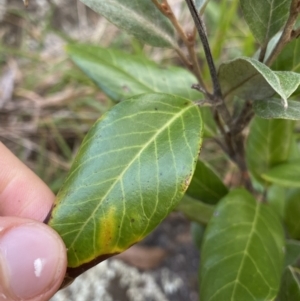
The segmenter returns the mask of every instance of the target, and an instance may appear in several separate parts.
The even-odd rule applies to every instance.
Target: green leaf
[[[206,204],[198,200],[192,198],[187,195],[185,195],[181,201],[179,203],[176,208],[178,210],[184,213],[184,214],[189,220],[194,221],[201,224],[207,224],[213,214],[214,210],[214,206]]]
[[[287,105],[287,100],[294,91],[296,90],[300,83],[300,74],[294,72],[282,71],[273,71],[264,64],[252,58],[245,57],[241,57],[221,65],[219,71],[219,78],[223,93],[225,97],[237,96],[243,99],[262,100],[272,97],[276,93],[281,96],[281,97],[286,107]]]
[[[283,220],[285,208],[286,193],[286,189],[280,186],[274,185],[273,185],[267,189],[267,201],[268,203],[278,215],[282,220]]]
[[[262,184],[266,182],[263,180],[261,175],[269,170],[276,165],[287,161],[290,155],[291,148],[293,141],[293,134],[294,122],[289,120],[273,119],[269,120],[256,117],[252,121],[246,147],[246,156],[248,168],[255,179]]]
[[[195,199],[200,200],[205,203],[211,204],[215,204],[228,193],[228,189],[221,180],[213,169],[206,163],[198,159],[195,172],[186,194],[190,196]]]
[[[295,189],[291,191],[286,200],[285,213],[284,218],[286,226],[286,227],[291,238],[300,240],[300,189]],[[300,182],[300,178],[298,178],[299,183]],[[300,169],[300,167],[298,164],[298,168]]]
[[[287,267],[289,265],[295,265],[300,258],[300,242],[295,240],[291,240],[291,239],[286,241],[286,248],[285,263],[285,267]]]
[[[243,13],[244,17],[254,36],[260,44],[264,44],[269,41],[271,37],[275,35],[284,25],[288,19],[291,1],[292,0],[272,0],[268,1],[254,0],[240,0],[241,6]]]
[[[68,262],[69,272],[78,275],[82,269],[113,255],[121,252],[142,239],[162,221],[177,204],[185,192],[193,174],[202,140],[202,123],[200,113],[197,107],[190,101],[176,96],[164,94],[147,94],[133,97],[117,105],[96,122],[85,138],[75,159],[68,176],[57,196],[53,210],[48,224],[56,230],[63,239],[68,251]]]
[[[214,120],[211,110],[211,108],[203,106],[204,107],[200,107],[200,109],[204,126],[204,130],[203,134],[204,138],[210,138],[215,137],[218,131],[217,128],[217,126]]]
[[[272,66],[273,71],[274,70],[286,70],[295,72],[300,73],[300,39],[298,38],[287,44],[279,55],[277,59]],[[298,86],[298,88],[293,94],[293,96],[295,100],[299,100],[300,93],[300,89]]]
[[[264,63],[266,62],[270,55],[272,53],[276,46],[282,34],[282,30],[281,30],[272,37],[268,43],[266,50],[264,59]],[[261,53],[261,48],[257,50],[254,56],[254,58],[259,59],[260,51]],[[273,65],[272,67],[271,70],[279,70],[277,69],[273,69]],[[291,71],[290,69],[282,69],[284,70]]]
[[[257,202],[246,190],[238,189],[229,193],[218,205],[212,218],[207,227],[202,247],[202,261],[200,267],[201,280],[200,295],[201,301],[260,301],[273,300],[277,294],[279,288],[283,261],[284,249],[284,233],[279,218],[267,205]]]
[[[101,48],[96,46],[80,44],[72,44],[68,46],[67,50],[72,59],[81,70],[96,83],[99,88],[112,99],[118,102],[135,95],[144,93],[159,92],[172,94],[195,100],[201,99],[201,94],[195,90],[191,89],[191,85],[197,82],[197,78],[185,69],[176,67],[162,67],[149,60],[143,56],[132,55],[121,51],[110,49]],[[204,137],[214,137],[217,131],[216,125],[209,107],[201,107],[204,125]]]
[[[177,44],[173,28],[169,21],[155,6],[152,1],[146,0],[133,1],[131,0],[80,0],[85,4],[95,11],[103,16],[111,22],[122,29],[133,35],[138,39],[153,46],[164,47],[171,47],[176,48]]]
[[[191,85],[197,82],[197,79],[189,72],[185,69],[176,67],[165,68],[160,66],[149,60],[143,56],[132,55],[121,51],[102,48],[95,46],[80,44],[73,44],[68,46],[67,50],[72,59],[80,69],[90,77],[97,85],[106,94],[115,101],[120,101],[132,96],[144,93],[159,92],[172,94],[195,100],[201,98],[201,94],[195,90],[191,89]]]
[[[297,139],[297,135],[296,132],[293,136],[293,138],[289,160],[290,161],[300,160],[300,150]]]
[[[280,164],[276,166],[275,166],[268,171],[263,174],[262,173],[262,178],[272,183],[286,187],[299,187],[300,189],[300,160],[294,160],[296,161],[291,161],[287,163]]]
[[[284,100],[288,98],[296,91],[300,84],[300,73],[293,72],[287,71],[274,71],[275,75],[279,78],[281,87],[283,92],[282,94],[281,94],[277,91],[278,94],[281,95],[282,99]]]
[[[272,66],[273,71],[274,70],[285,70],[292,71],[300,73],[300,39],[298,38],[287,44],[282,51]]]
[[[205,227],[203,224],[195,223],[197,222],[192,222],[191,225],[191,233],[193,240],[194,243],[196,247],[200,252],[204,235]]]
[[[297,269],[290,266],[288,266],[284,272],[281,286],[280,291],[278,296],[279,300],[280,301],[295,301],[300,300],[300,270]]]
[[[262,118],[271,119],[281,119],[300,120],[300,102],[296,101],[291,101],[293,100],[288,101],[288,106],[286,109],[283,104],[281,100],[277,99],[267,99],[269,100],[261,101],[255,101],[253,104],[253,108],[256,114],[257,115]]]

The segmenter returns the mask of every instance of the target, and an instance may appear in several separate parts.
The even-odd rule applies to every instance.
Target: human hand
[[[28,301],[47,301],[58,289],[64,278],[67,263],[66,254],[66,249],[61,239],[57,233],[49,227],[42,223],[50,210],[54,199],[54,195],[48,187],[28,168],[21,162],[0,142],[0,301],[15,301],[19,300]]]

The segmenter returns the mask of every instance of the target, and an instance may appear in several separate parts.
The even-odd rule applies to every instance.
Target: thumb
[[[48,301],[51,297],[59,288],[65,274],[67,261],[66,256],[66,249],[59,235],[49,227],[42,223],[27,219],[12,217],[0,217],[0,300],[11,301],[19,300],[42,301]]]

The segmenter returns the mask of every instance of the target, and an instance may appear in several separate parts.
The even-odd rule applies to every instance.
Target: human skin
[[[57,233],[49,227],[43,223],[54,201],[54,195],[44,182],[18,159],[0,142],[0,301],[15,301],[19,300],[42,301],[48,301],[59,288],[63,280],[65,274],[67,262],[66,253],[66,249],[63,242]]]

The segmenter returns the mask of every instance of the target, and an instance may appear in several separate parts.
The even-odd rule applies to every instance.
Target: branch
[[[194,50],[195,42],[194,37],[185,33],[182,27],[179,23],[174,13],[167,0],[163,0],[163,2],[159,4],[158,0],[151,0],[154,4],[160,11],[164,15],[168,18],[174,27],[178,34],[181,39],[186,46],[189,54],[190,60],[188,60],[180,49],[175,49],[178,54],[185,64],[194,74],[197,78],[198,82],[205,91],[206,89],[202,76],[198,60]]]
[[[182,50],[178,47],[179,48],[175,48],[175,50],[182,61],[186,66],[188,68],[191,70],[193,70],[193,66],[192,62],[188,59]]]
[[[266,53],[268,44],[268,43],[269,42],[265,43],[264,44],[261,48],[259,56],[259,61],[263,63],[265,58]]]
[[[230,114],[225,104],[222,93],[218,78],[217,73],[214,62],[211,52],[208,40],[206,34],[204,25],[200,17],[193,1],[194,0],[185,0],[192,16],[200,38],[203,46],[210,73],[213,84],[213,97],[210,97],[212,104],[215,105],[219,113],[226,124],[230,124],[231,120]]]
[[[241,173],[241,179],[246,188],[252,193],[253,189],[246,162],[245,157],[245,151],[244,147],[245,137],[242,132],[242,131],[252,118],[252,109],[249,110],[249,103],[246,104],[235,124],[232,123],[232,119],[225,104],[213,59],[206,33],[204,25],[198,13],[193,0],[185,0],[188,6],[195,23],[199,35],[203,46],[211,77],[213,84],[213,95],[206,93],[207,97],[210,98],[211,102],[214,106],[214,118],[220,130],[226,144],[226,147],[222,147],[231,159],[238,167]],[[229,127],[229,132],[223,125],[219,117],[221,116],[226,125]],[[238,131],[234,130],[237,125]]]
[[[186,44],[189,54],[190,57],[195,67],[195,70],[197,70],[196,74],[199,84],[202,86],[203,90],[207,91],[206,85],[205,84],[202,78],[202,75],[199,63],[198,58],[196,54],[195,47],[195,36],[192,34],[191,34],[187,36],[190,43],[188,44]]]
[[[251,181],[248,169],[245,158],[244,140],[244,135],[240,134],[235,137],[235,145],[236,149],[234,161],[235,161],[241,172],[241,179],[243,183],[248,190],[253,193],[254,189]]]
[[[240,134],[246,127],[254,116],[254,112],[252,108],[252,102],[248,100],[249,101],[245,101],[245,103],[238,117],[232,122],[232,127],[231,125],[230,131],[233,137],[234,137]]]
[[[300,12],[300,0],[293,0],[290,7],[290,12],[289,17],[285,26],[282,34],[277,44],[270,55],[266,62],[266,65],[271,66],[277,57],[281,52],[286,45],[296,37],[299,36],[299,32],[295,34],[294,27],[297,20],[297,18]]]
[[[179,23],[172,10],[172,9],[168,3],[167,0],[163,0],[162,4],[157,1],[159,0],[152,0],[152,1],[156,7],[160,10],[162,14],[166,16],[171,22],[175,28],[177,32],[181,38],[185,43],[188,43],[186,35],[183,29]]]

